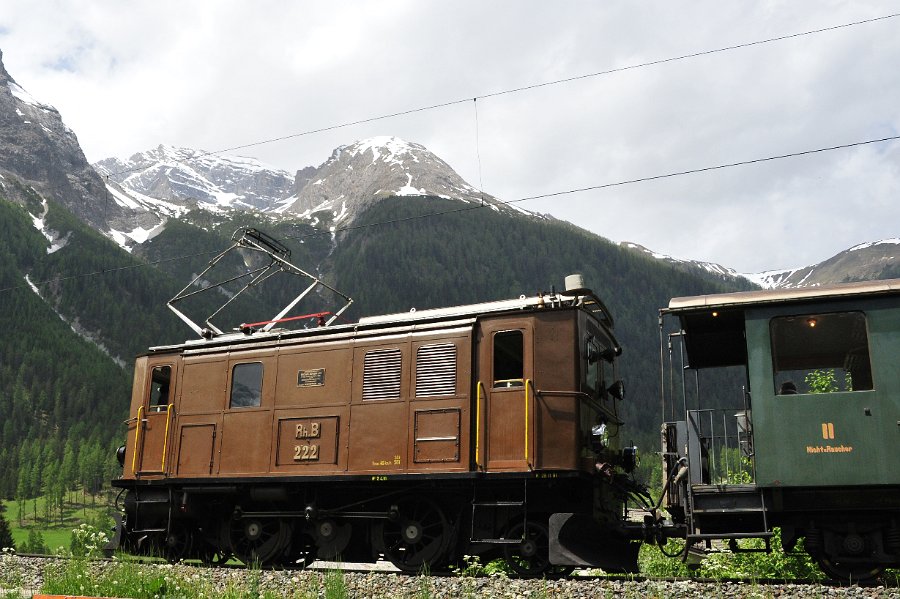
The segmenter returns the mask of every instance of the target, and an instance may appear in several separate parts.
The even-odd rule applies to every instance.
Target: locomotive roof
[[[433,309],[419,310],[413,309],[408,312],[365,317],[354,323],[296,330],[278,329],[252,333],[235,332],[204,339],[189,340],[181,344],[151,347],[150,352],[161,352],[215,349],[219,351],[228,346],[265,344],[269,345],[283,339],[293,339],[346,338],[369,334],[399,333],[470,326],[482,315],[565,308],[581,308],[593,314],[608,327],[612,329],[612,317],[602,301],[591,290],[579,290],[579,295],[565,295],[554,293],[542,293],[534,296],[505,300]]]
[[[868,281],[793,289],[764,290],[672,298],[667,308],[660,311],[664,313],[677,313],[719,307],[737,307],[781,303],[796,303],[826,299],[867,296],[900,294],[900,279],[887,279],[889,280]]]

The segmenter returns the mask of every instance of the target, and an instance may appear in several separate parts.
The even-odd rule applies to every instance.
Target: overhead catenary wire
[[[900,17],[900,12],[886,15],[800,32],[711,49],[655,60],[582,74],[478,95],[393,112],[325,126],[290,134],[265,139],[210,151],[199,152],[190,157],[174,161],[179,164],[202,158],[275,143],[312,135],[370,123],[463,104],[468,102],[503,96],[627,71],[655,66],[792,39],[829,32]],[[140,170],[144,167],[135,166],[107,174],[115,177]]]
[[[540,199],[569,195],[682,176],[697,174],[803,156],[856,147],[900,140],[900,135],[891,136],[787,153],[683,170],[564,190],[529,196],[506,201],[497,201],[492,204],[475,204],[453,209],[434,212],[383,221],[338,227],[331,231],[285,237],[285,239],[296,240],[317,236],[364,229],[395,224],[504,205],[515,204]],[[143,263],[66,276],[13,286],[0,289],[0,293],[38,285],[94,276],[169,262],[216,254],[217,250],[179,256]]]

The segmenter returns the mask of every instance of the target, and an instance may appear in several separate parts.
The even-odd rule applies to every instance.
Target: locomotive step
[[[518,506],[522,506],[526,503],[522,501],[498,501],[496,502],[473,502],[471,505],[479,507],[501,507]]]
[[[771,538],[775,535],[771,532],[749,532],[745,533],[736,533],[694,534],[690,534],[686,537],[688,541],[711,540],[743,539],[758,538]]]
[[[154,528],[150,529],[135,529],[129,532],[136,533],[150,533],[167,532],[167,528]]]

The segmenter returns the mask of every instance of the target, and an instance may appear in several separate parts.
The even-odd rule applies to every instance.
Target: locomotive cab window
[[[259,407],[261,403],[261,396],[263,372],[263,364],[259,362],[235,364],[233,368],[229,408]]]
[[[156,411],[164,411],[170,403],[170,398],[171,366],[158,366],[153,368],[151,377],[150,398],[149,405],[151,410]]]
[[[774,373],[775,392],[780,395],[859,391],[872,390],[873,386],[865,315],[860,312],[811,314],[773,318],[770,322],[770,330]]]
[[[493,387],[495,388],[524,386],[524,339],[523,332],[519,330],[503,331],[495,333],[493,341],[493,370],[494,374]]]

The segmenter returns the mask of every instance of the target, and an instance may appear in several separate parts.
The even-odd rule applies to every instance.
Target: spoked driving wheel
[[[190,557],[193,545],[193,531],[189,528],[180,526],[178,527],[173,527],[165,539],[163,550],[165,558],[171,563],[175,563]]]
[[[852,583],[870,583],[878,579],[884,572],[884,567],[871,564],[853,562],[849,563],[832,560],[826,557],[818,557],[817,562],[821,570],[828,576],[837,581]]]
[[[567,575],[573,570],[569,566],[555,566],[549,562],[549,536],[546,526],[536,521],[526,521],[520,520],[511,524],[506,533],[505,537],[510,540],[521,539],[517,544],[504,544],[504,556],[509,567],[518,576],[527,578],[543,576],[562,577]]]
[[[404,500],[396,506],[397,518],[383,522],[381,534],[386,557],[399,569],[406,572],[418,572],[425,566],[431,566],[442,561],[450,544],[450,526],[446,517],[439,505],[428,499]]]
[[[291,527],[287,522],[277,518],[239,518],[232,521],[230,533],[231,547],[235,556],[247,565],[256,564],[265,565],[279,559],[290,541]]]

